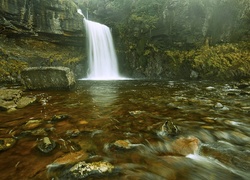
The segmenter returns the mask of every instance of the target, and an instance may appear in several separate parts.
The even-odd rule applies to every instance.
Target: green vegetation
[[[176,70],[180,69],[180,66],[185,63],[191,65],[193,69],[199,73],[201,78],[208,79],[212,78],[215,79],[239,79],[247,77],[250,77],[250,43],[244,42],[238,43],[230,43],[219,45],[208,47],[210,46],[204,46],[197,50],[191,50],[187,51],[183,50],[169,50],[165,51],[166,59],[171,67]]]
[[[14,81],[19,78],[20,73],[23,69],[27,67],[28,64],[27,63],[15,60],[7,60],[9,61],[4,60],[0,60],[0,81]]]
[[[0,81],[12,81],[18,80],[19,75],[21,70],[26,67],[34,66],[38,67],[45,66],[63,66],[70,67],[74,72],[74,68],[86,57],[81,48],[69,46],[64,46],[44,41],[37,40],[28,38],[22,39],[7,39],[4,37],[0,37],[1,42],[0,43]]]
[[[200,72],[204,78],[211,77],[215,76],[216,78],[229,79],[237,79],[246,77],[250,77],[250,43],[243,42],[239,43],[230,43],[219,45],[214,46],[209,48],[204,47],[197,51],[197,55],[194,58],[193,66],[196,70]]]

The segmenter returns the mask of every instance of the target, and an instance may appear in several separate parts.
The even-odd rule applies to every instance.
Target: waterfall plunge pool
[[[250,89],[238,89],[232,83],[196,82],[174,81],[124,80],[122,81],[78,81],[77,87],[71,91],[28,91],[24,94],[37,97],[37,102],[22,109],[9,113],[1,111],[0,116],[1,122],[0,129],[1,137],[17,137],[16,144],[8,150],[0,152],[1,174],[1,179],[50,179],[58,177],[62,179],[65,168],[54,170],[46,167],[54,162],[62,161],[73,162],[73,154],[78,153],[83,153],[86,162],[107,161],[117,168],[117,172],[109,175],[91,178],[106,179],[211,179],[249,179],[250,161],[250,128]],[[49,153],[43,153],[38,150],[37,144],[42,137],[48,137],[56,143],[56,147]],[[168,120],[172,121],[181,131],[175,136],[160,135],[162,125]],[[118,142],[131,143],[131,149],[111,148],[113,143]],[[31,120],[40,120],[38,125],[25,129],[24,125]],[[54,116],[67,115],[65,119],[52,121]]]

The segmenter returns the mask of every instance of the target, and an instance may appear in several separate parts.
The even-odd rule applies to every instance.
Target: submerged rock
[[[29,120],[23,127],[24,130],[32,130],[38,127],[43,123],[42,120]]]
[[[80,150],[82,151],[75,152],[71,152],[57,159],[51,164],[46,167],[48,168],[53,167],[55,165],[63,165],[77,163],[77,162],[86,160],[88,158],[88,154],[84,151]]]
[[[51,120],[52,122],[56,122],[64,120],[70,117],[68,116],[70,115],[65,114],[62,114],[58,115],[54,115]]]
[[[66,131],[66,135],[72,137],[76,137],[80,135],[80,131],[77,129],[70,129],[72,130],[68,130]]]
[[[41,139],[37,145],[37,146],[40,151],[44,153],[48,153],[52,151],[56,146],[56,145],[55,141],[52,140],[48,137],[43,137],[45,138]]]
[[[32,68],[27,68],[22,71],[21,74],[21,81],[25,88],[33,90],[40,89],[67,89],[71,88],[75,84],[75,80],[73,72],[68,68],[66,67],[30,67]]]
[[[113,172],[114,168],[115,168],[111,163],[107,162],[100,162],[102,161],[97,162],[87,163],[84,161],[83,161],[76,164],[71,168],[70,168],[69,172],[72,177],[76,179],[82,179],[86,178],[90,176],[102,176],[107,175]]]
[[[3,151],[8,149],[12,147],[16,142],[17,141],[13,138],[0,138],[0,151]]]

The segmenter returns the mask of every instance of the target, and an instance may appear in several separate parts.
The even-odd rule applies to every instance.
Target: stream
[[[110,81],[95,81],[79,80],[75,89],[68,91],[26,91],[25,95],[37,97],[36,102],[24,108],[11,112],[0,111],[0,138],[11,137],[16,137],[16,144],[8,150],[0,152],[0,179],[68,179],[62,174],[67,170],[65,166],[57,168],[52,162],[65,161],[72,163],[80,160],[72,160],[75,153],[81,152],[81,160],[88,162],[96,162],[101,161],[108,162],[115,167],[115,171],[106,175],[87,176],[86,179],[143,179],[154,180],[175,179],[179,180],[222,179],[232,180],[237,179],[250,180],[250,88],[240,89],[232,83],[219,83],[208,81],[170,81],[132,80]],[[56,143],[56,147],[49,153],[40,152],[37,145],[43,137],[48,137]],[[163,132],[163,125],[167,120],[178,127],[178,133],[170,135]],[[32,120],[36,120],[37,124],[28,128],[24,128],[26,123]]]

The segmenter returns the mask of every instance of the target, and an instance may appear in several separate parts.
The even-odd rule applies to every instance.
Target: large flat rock
[[[73,73],[69,68],[65,67],[31,67],[24,69],[21,73],[21,79],[22,83],[26,88],[27,89],[33,90],[44,89],[69,89],[74,86],[75,82],[74,74]]]

